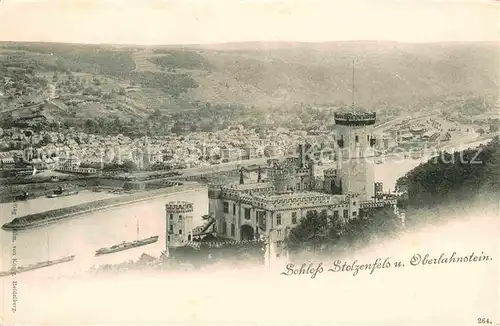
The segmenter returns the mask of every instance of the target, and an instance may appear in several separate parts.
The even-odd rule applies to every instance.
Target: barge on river
[[[125,241],[119,244],[104,248],[99,249],[95,252],[95,256],[97,256],[114,253],[134,248],[136,247],[148,245],[154,243],[158,241],[159,236],[151,236],[151,237],[139,240],[137,240],[126,242]]]
[[[149,191],[145,191],[121,196],[113,198],[104,199],[72,206],[17,217],[2,226],[2,230],[15,231],[39,227],[58,222],[66,219],[79,217],[83,215],[98,211],[150,200],[170,195],[176,193],[195,190],[204,188],[196,184],[191,185],[185,185],[180,188],[165,188]]]
[[[40,262],[33,264],[25,266],[22,266],[5,271],[0,272],[0,277],[8,276],[9,275],[13,275],[34,270],[51,266],[58,264],[69,262],[74,260],[75,256],[76,255],[72,255],[70,256],[65,257],[55,260],[51,260]]]

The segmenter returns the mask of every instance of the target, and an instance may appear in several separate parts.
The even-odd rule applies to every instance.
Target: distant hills
[[[62,119],[72,119],[116,116],[124,119],[145,117],[157,110],[166,113],[183,112],[203,108],[205,103],[224,105],[239,105],[269,112],[272,108],[291,111],[304,106],[323,107],[342,107],[352,102],[352,61],[355,60],[355,100],[357,105],[379,111],[392,109],[402,113],[446,107],[472,99],[484,104],[486,109],[497,101],[499,86],[498,65],[499,51],[497,43],[481,43],[406,44],[391,42],[275,43],[235,43],[207,45],[139,47],[123,46],[42,43],[0,43],[0,78],[12,80],[12,68],[31,68],[34,76],[48,80],[47,86],[37,80],[37,85],[14,95],[14,102],[5,102],[9,92],[0,88],[3,112],[22,106],[16,99],[35,93],[42,100],[55,90],[50,113]]]

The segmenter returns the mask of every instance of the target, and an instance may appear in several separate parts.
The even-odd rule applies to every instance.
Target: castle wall
[[[374,192],[374,185],[375,181],[374,176],[374,163],[369,160],[359,158],[361,159],[352,159],[349,161],[344,161],[340,163],[341,165],[339,176],[339,178],[342,182],[342,188],[343,194],[354,193],[359,194],[362,200],[373,200]]]
[[[345,222],[358,216],[360,200],[358,196],[347,197],[343,196],[327,196],[311,193],[305,193],[303,197],[294,198],[287,195],[280,196],[275,200],[264,202],[260,198],[266,197],[255,197],[243,194],[239,196],[228,189],[228,192],[212,192],[209,201],[209,210],[216,220],[217,234],[222,237],[237,240],[242,240],[242,226],[247,225],[252,228],[255,237],[259,234],[268,234],[271,230],[276,231],[277,241],[283,241],[290,229],[294,227],[307,215],[308,211],[315,210],[319,212],[326,210],[329,215],[337,217],[340,222]],[[234,225],[234,233],[231,232],[231,225]]]

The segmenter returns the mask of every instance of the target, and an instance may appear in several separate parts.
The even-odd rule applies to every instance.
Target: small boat
[[[14,198],[19,201],[23,201],[28,200],[29,196],[29,193],[25,191],[24,191],[19,195]]]
[[[113,190],[109,190],[108,193],[116,194],[120,194],[124,193],[124,190],[122,189],[111,189]]]
[[[137,221],[137,234],[138,240],[131,241],[127,242],[123,241],[122,243],[108,247],[98,249],[95,253],[95,256],[99,256],[101,255],[114,253],[130,249],[137,247],[146,245],[154,243],[158,241],[159,236],[152,236],[148,238],[139,239],[139,225]]]
[[[58,190],[54,190],[52,194],[47,195],[48,198],[54,198],[68,196],[75,195],[79,193],[79,191],[77,190],[68,190],[64,189],[61,187],[60,186]]]

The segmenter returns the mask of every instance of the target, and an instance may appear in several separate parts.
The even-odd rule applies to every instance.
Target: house
[[[242,148],[242,159],[245,160],[253,159],[257,157],[257,148],[251,145],[248,145]]]
[[[9,169],[14,167],[15,163],[15,161],[13,157],[3,157],[5,158],[0,158],[0,165],[2,169]]]
[[[39,158],[35,158],[30,162],[35,168],[40,169],[45,167],[45,164],[43,160]]]
[[[222,146],[221,148],[220,155],[222,162],[227,162],[236,161],[240,159],[241,157],[241,150],[238,148],[234,148],[226,146]]]
[[[43,160],[44,162],[44,164],[47,169],[52,170],[56,169],[57,165],[56,163],[58,162],[52,158],[48,157]]]
[[[435,140],[439,137],[439,133],[434,131],[427,131],[421,136],[422,140],[427,141]]]
[[[400,139],[404,141],[409,141],[413,139],[414,137],[414,135],[410,133],[406,133],[401,135],[400,134]]]

